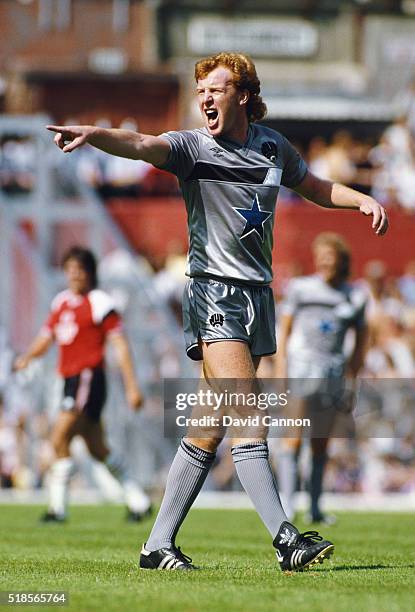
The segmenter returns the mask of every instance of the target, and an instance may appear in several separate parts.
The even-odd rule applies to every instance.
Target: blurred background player
[[[313,522],[334,522],[334,518],[322,513],[319,504],[327,455],[328,436],[336,421],[336,410],[342,409],[346,398],[343,384],[345,376],[355,379],[363,363],[366,334],[365,318],[366,294],[363,290],[352,286],[346,282],[350,272],[350,252],[348,246],[341,236],[329,231],[317,236],[313,243],[315,274],[291,279],[281,310],[278,327],[279,340],[276,361],[277,376],[300,380],[301,398],[297,398],[299,414],[314,416],[318,431],[313,432],[310,440],[312,457],[312,463],[309,484],[311,500],[309,520]],[[298,437],[284,438],[283,449],[279,462],[279,480],[287,514],[291,518],[295,515],[294,501],[297,479],[297,464],[301,447],[301,431]],[[350,328],[355,330],[354,347],[349,357],[345,351],[345,337]],[[309,384],[301,379],[316,378],[315,384]]]
[[[151,501],[130,476],[124,458],[110,452],[105,443],[101,420],[101,414],[106,398],[106,378],[104,366],[104,352],[106,340],[110,340],[114,348],[123,379],[127,401],[133,410],[139,409],[144,401],[136,378],[128,345],[122,331],[121,319],[114,307],[113,299],[105,292],[97,288],[96,259],[92,252],[79,246],[74,246],[67,251],[62,261],[68,287],[54,298],[48,319],[26,353],[17,358],[14,365],[16,370],[22,370],[35,358],[44,355],[56,340],[59,347],[59,370],[64,382],[61,410],[52,431],[52,443],[57,457],[50,470],[50,492],[49,508],[42,520],[46,522],[61,522],[65,520],[67,511],[67,498],[69,481],[74,472],[74,463],[70,451],[71,440],[77,435],[82,436],[92,456],[105,464],[109,470],[120,482],[123,487],[129,520],[139,520],[150,511]]]

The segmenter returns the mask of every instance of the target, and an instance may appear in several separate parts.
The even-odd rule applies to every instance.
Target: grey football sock
[[[319,505],[319,502],[322,491],[322,487],[324,471],[327,459],[327,453],[322,455],[313,455],[312,460],[312,466],[310,482],[310,488],[311,506],[310,510],[312,518],[318,518],[321,513]]]
[[[277,469],[279,488],[286,513],[289,519],[292,520],[295,514],[294,497],[296,489],[297,477],[297,458],[298,454],[295,449],[286,449],[278,456],[278,465]]]
[[[268,458],[268,446],[266,442],[258,442],[256,443],[246,443],[232,447],[232,454],[236,470],[241,483],[254,505],[260,517],[269,531],[274,540],[282,523],[288,520],[281,503],[273,473]]]
[[[154,551],[165,547],[169,547],[175,543],[175,538],[180,527],[203,485],[215,457],[215,453],[211,453],[182,440],[172,464],[168,475],[164,497],[157,517],[149,538],[145,546],[147,550]]]

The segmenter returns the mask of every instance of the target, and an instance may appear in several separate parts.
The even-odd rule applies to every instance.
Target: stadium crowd
[[[378,142],[357,138],[350,132],[343,129],[336,132],[328,139],[318,136],[312,139],[304,150],[300,143],[295,143],[307,161],[312,172],[318,176],[345,184],[371,195],[385,206],[396,206],[412,212],[415,208],[415,121],[413,117],[415,104],[408,102],[408,114],[399,118],[386,128]],[[138,198],[142,196],[174,196],[180,194],[175,176],[157,169],[145,162],[112,157],[88,145],[77,154],[77,171],[79,178],[87,182],[105,201],[112,197]],[[26,138],[16,138],[10,135],[0,143],[0,187],[9,194],[20,194],[33,189],[36,152],[32,142]],[[131,118],[127,118],[118,126],[125,129],[137,129],[136,123]],[[96,124],[105,127],[111,127],[108,119],[100,119]],[[296,194],[284,189],[284,197],[296,199]],[[67,124],[76,123],[76,119],[70,119]]]

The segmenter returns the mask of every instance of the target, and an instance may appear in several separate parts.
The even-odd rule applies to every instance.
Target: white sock
[[[68,488],[70,479],[74,472],[74,460],[70,457],[57,459],[50,468],[49,475],[49,511],[59,516],[63,517],[66,515],[68,498]]]
[[[141,514],[145,512],[149,509],[151,505],[151,501],[150,499],[136,481],[131,479],[127,479],[122,483],[124,492],[125,498],[126,503],[130,511],[135,512]]]
[[[106,464],[93,458],[88,461],[88,468],[89,474],[94,484],[96,485],[100,492],[107,501],[114,502],[121,502],[124,498],[123,488],[119,481],[113,476]]]
[[[111,473],[120,483],[123,489],[125,501],[130,511],[140,513],[146,512],[151,507],[151,500],[149,498],[131,475],[128,467],[124,459],[112,451],[105,461],[105,463]]]

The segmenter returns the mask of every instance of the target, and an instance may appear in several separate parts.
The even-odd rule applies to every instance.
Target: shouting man
[[[217,379],[237,379],[254,380],[262,357],[276,352],[273,296],[271,292],[273,229],[276,200],[280,185],[288,187],[321,206],[334,209],[352,208],[372,217],[372,229],[380,236],[387,230],[386,212],[375,200],[342,185],[319,179],[309,172],[305,163],[286,138],[276,131],[257,124],[265,115],[266,107],[260,96],[260,84],[253,62],[243,54],[221,53],[197,62],[195,69],[196,93],[204,127],[195,130],[171,132],[157,136],[140,134],[133,131],[86,126],[47,126],[55,133],[55,143],[65,152],[70,152],[87,143],[111,154],[145,161],[175,174],[179,179],[187,209],[189,229],[188,281],[183,304],[185,338],[189,358],[203,360],[204,375],[208,383]],[[194,569],[191,561],[176,545],[175,539],[181,525],[203,485],[221,439],[216,430],[201,437],[188,436],[182,440],[170,470],[162,505],[148,540],[141,550],[140,567],[150,569]],[[333,545],[313,532],[302,534],[289,522],[282,507],[268,458],[268,449],[265,435],[260,439],[241,436],[232,440],[232,453],[238,477],[271,535],[282,570],[300,570],[324,559],[333,552]]]

